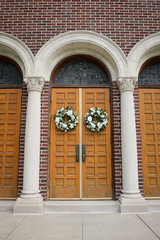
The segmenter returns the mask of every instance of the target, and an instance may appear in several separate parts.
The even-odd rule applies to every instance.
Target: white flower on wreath
[[[106,120],[101,124],[106,125],[108,124],[108,120]]]
[[[100,111],[98,109],[97,111],[98,115],[100,115]]]
[[[68,116],[71,116],[73,113],[72,109],[71,111],[70,109],[67,113]]]
[[[91,123],[91,127],[94,128],[97,126],[92,122]]]
[[[100,122],[98,122],[97,125],[99,129],[102,127],[102,123]]]
[[[55,120],[56,123],[59,123],[60,119],[58,116]]]
[[[74,128],[74,124],[72,123],[70,123],[70,128],[73,129]]]
[[[88,118],[89,123],[90,122],[92,121],[92,117],[90,115]]]
[[[76,120],[75,119],[75,116],[73,115],[70,116],[72,121]]]

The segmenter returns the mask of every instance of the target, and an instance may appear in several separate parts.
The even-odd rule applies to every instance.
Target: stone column
[[[137,154],[137,150],[136,131],[135,120],[134,99],[133,94],[135,85],[137,79],[133,77],[122,77],[118,79],[117,83],[121,96],[121,133],[122,155],[122,171],[123,187],[121,195],[119,199],[120,207],[120,212],[147,212],[147,206],[143,197],[141,196],[138,183],[138,177]]]
[[[26,77],[23,81],[27,84],[28,95],[27,114],[26,119],[25,142],[24,157],[24,161],[23,184],[23,189],[19,199],[18,198],[14,206],[13,211],[15,213],[43,213],[43,200],[39,190],[39,174],[40,152],[40,129],[41,107],[41,94],[44,84],[44,79],[41,77]]]

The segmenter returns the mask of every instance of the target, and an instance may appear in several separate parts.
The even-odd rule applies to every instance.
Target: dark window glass
[[[158,61],[151,62],[145,66],[142,70],[139,75],[139,79],[138,81],[139,85],[160,85],[160,60]]]
[[[20,71],[13,63],[3,59],[0,59],[0,84],[22,84],[23,82],[23,80],[22,75]]]
[[[68,63],[67,63],[61,67],[59,71],[57,72],[53,83],[56,84],[108,84],[109,82],[109,77],[108,79],[103,69],[94,63],[86,60],[76,60]]]

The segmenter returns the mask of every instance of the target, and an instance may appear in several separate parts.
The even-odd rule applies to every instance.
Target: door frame
[[[74,200],[78,201],[83,200],[108,200],[114,199],[115,195],[114,188],[114,176],[113,159],[113,136],[112,138],[113,132],[113,123],[112,118],[113,120],[112,112],[113,114],[112,108],[113,110],[112,99],[112,93],[111,89],[112,89],[110,85],[105,85],[103,88],[109,88],[109,95],[110,113],[110,127],[111,137],[110,135],[111,140],[109,141],[111,141],[110,145],[111,147],[110,152],[111,150],[111,185],[112,197],[110,198],[73,198],[51,198],[50,195],[50,169],[51,151],[51,138],[50,136],[49,149],[49,160],[48,177],[48,198],[50,200]],[[53,87],[54,89],[59,88],[79,88],[83,89],[84,88],[88,88],[88,85],[86,85],[84,86],[75,84],[71,85],[57,85],[52,84],[51,87],[51,91]],[[100,85],[93,85],[89,86],[89,88],[102,88],[102,86],[102,85],[98,84]],[[51,116],[51,110],[50,113],[50,132],[51,130],[51,118],[54,116]],[[52,101],[52,90],[51,92],[51,103]],[[51,104],[50,105],[51,107]]]

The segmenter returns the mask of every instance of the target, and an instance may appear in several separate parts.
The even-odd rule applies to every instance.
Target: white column
[[[40,193],[39,188],[39,175],[40,153],[40,130],[41,108],[41,94],[44,84],[44,79],[40,77],[26,77],[24,80],[27,86],[28,94],[28,101],[27,108],[26,123],[25,138],[24,161],[23,184],[23,189],[21,194],[14,206],[14,213],[39,213],[43,211],[43,200]]]
[[[121,195],[119,200],[120,204],[120,212],[142,212],[147,211],[147,206],[143,197],[141,196],[138,183],[138,177],[137,154],[137,150],[136,131],[135,120],[134,99],[133,94],[136,81],[136,78],[127,77],[123,77],[118,79],[117,83],[121,96],[121,134],[122,156],[122,171],[123,187]]]

